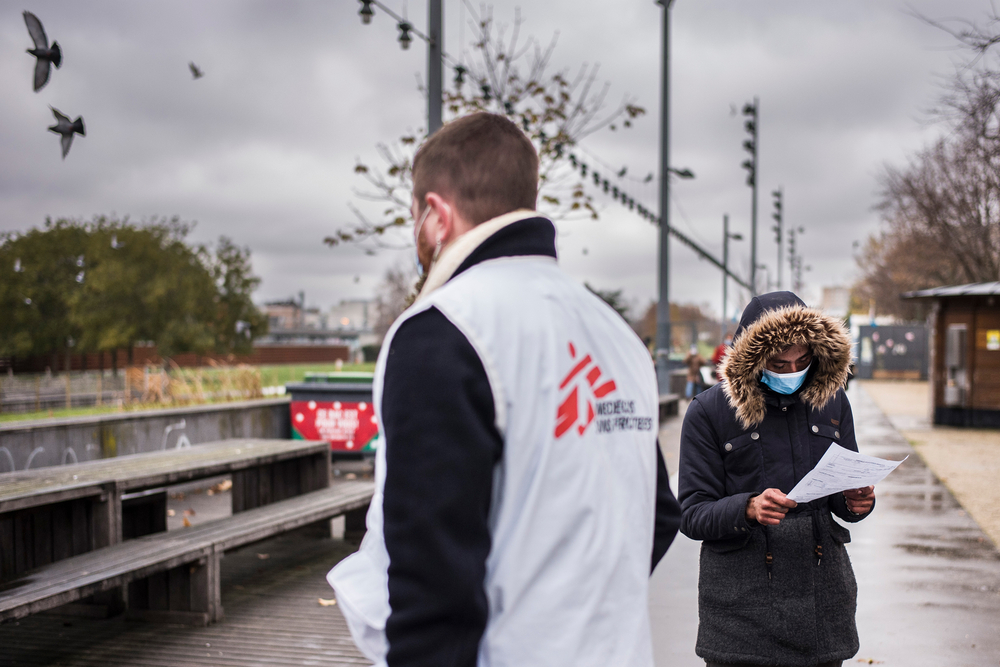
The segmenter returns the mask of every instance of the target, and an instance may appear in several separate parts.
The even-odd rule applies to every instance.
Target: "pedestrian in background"
[[[719,367],[724,358],[732,345],[732,336],[726,335],[722,343],[715,348],[712,358],[713,370],[713,374],[717,381],[721,379],[718,373]]]
[[[452,121],[426,140],[413,161],[413,212],[418,259],[428,276],[417,299],[388,332],[377,364],[373,392],[383,443],[376,452],[376,488],[361,549],[332,570],[329,579],[356,643],[377,666],[653,666],[648,609],[648,577],[676,534],[680,513],[657,442],[658,390],[649,352],[619,315],[556,266],[555,225],[535,211],[539,161],[530,140],[506,117],[483,113]]]
[[[857,452],[851,407],[843,390],[850,360],[850,340],[842,322],[809,308],[791,292],[777,292],[755,297],[744,311],[734,342],[721,367],[722,382],[693,400],[686,413],[681,434],[679,496],[683,510],[681,531],[690,538],[702,541],[699,582],[699,626],[696,651],[710,667],[756,665],[787,667],[834,667],[856,654],[859,644],[855,620],[857,586],[846,547],[851,534],[832,517],[851,523],[862,520],[874,509],[874,487],[838,493],[799,505],[785,495],[815,466],[832,442]]]
[[[701,369],[705,364],[705,360],[699,353],[696,345],[691,345],[687,356],[685,357],[684,362],[687,371],[685,397],[690,399],[697,395],[702,391],[703,385],[701,373]]]

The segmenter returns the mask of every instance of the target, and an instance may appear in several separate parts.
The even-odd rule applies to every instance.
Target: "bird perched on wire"
[[[47,130],[60,134],[61,136],[62,157],[65,158],[69,151],[71,146],[74,133],[85,137],[85,130],[82,117],[78,117],[74,122],[55,108],[50,106],[51,109],[57,121],[56,125],[50,126]]]
[[[51,64],[58,68],[61,64],[61,50],[58,44],[54,40],[50,48],[41,22],[35,15],[25,10],[23,16],[29,33],[34,43],[34,48],[26,51],[36,57],[36,62],[34,76],[34,92],[39,91],[47,82],[50,76]]]
[[[204,75],[203,71],[199,68],[193,62],[189,62],[189,68],[192,74],[194,80],[196,80],[203,77]]]

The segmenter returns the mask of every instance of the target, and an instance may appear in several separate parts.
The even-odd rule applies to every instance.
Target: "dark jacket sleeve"
[[[670,488],[668,471],[658,441],[657,444],[657,469],[655,523],[651,571],[653,570],[665,554],[675,537],[680,524],[681,513],[679,504]]]
[[[840,399],[842,407],[840,415],[840,431],[842,436],[840,440],[841,446],[852,451],[858,452],[852,409],[845,393],[841,392]],[[836,493],[829,496],[829,508],[837,517],[847,522],[853,523],[858,522],[870,515],[875,506],[874,502],[872,507],[867,513],[859,515],[853,513],[847,508],[845,496],[841,493]]]
[[[388,583],[391,612],[386,624],[388,666],[474,667],[488,616],[488,604],[484,586],[486,562],[491,546],[488,524],[494,466],[502,454],[502,439],[495,425],[495,410],[491,389],[483,365],[469,341],[440,311],[432,308],[407,320],[395,334],[388,352],[382,401],[382,414],[386,447],[386,477],[384,491],[384,537],[389,558]]]
[[[751,493],[741,493],[729,496],[725,495],[725,471],[717,437],[702,401],[696,399],[691,402],[685,415],[681,435],[678,494],[682,510],[680,531],[693,540],[732,540],[744,542],[749,538],[751,528],[746,521],[745,512]]]

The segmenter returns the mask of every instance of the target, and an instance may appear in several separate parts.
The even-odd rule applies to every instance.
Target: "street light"
[[[753,102],[745,104],[741,114],[747,117],[744,128],[750,137],[743,142],[743,148],[750,154],[750,158],[744,161],[741,166],[748,171],[746,183],[752,190],[751,229],[751,280],[752,296],[756,296],[757,290],[756,270],[757,266],[757,208],[758,160],[759,102],[758,98],[754,97]]]
[[[722,340],[724,340],[727,332],[728,282],[728,272],[729,240],[741,241],[743,237],[740,233],[729,233],[729,217],[726,213],[723,220],[724,224],[723,270],[722,320],[721,327]]]
[[[443,120],[442,110],[443,104],[442,77],[443,61],[443,52],[442,48],[443,34],[442,0],[428,0],[428,34],[421,33],[406,19],[398,15],[378,0],[359,0],[361,7],[358,12],[364,25],[370,25],[374,14],[373,6],[377,7],[396,21],[400,33],[398,39],[402,50],[408,50],[415,36],[424,40],[428,44],[427,87],[427,111],[428,137],[442,126]]]
[[[362,6],[359,12],[363,24],[368,26],[371,22],[374,14],[372,7],[372,0],[360,0]]]
[[[408,50],[412,41],[412,37],[409,35],[412,29],[412,25],[406,21],[399,21],[398,27],[400,34],[398,39],[403,50]]]
[[[669,229],[669,174],[674,173],[682,177],[678,171],[671,171],[669,150],[670,110],[670,15],[674,0],[656,0],[663,9],[662,16],[661,125],[659,211],[660,215],[659,238],[659,265],[656,339],[655,348],[655,360],[658,384],[661,392],[666,393],[669,387],[669,376],[670,366],[669,355],[672,345],[669,296]]]
[[[778,252],[777,265],[777,279],[776,288],[780,291],[782,283],[782,252],[783,230],[783,189],[779,185],[779,188],[771,193],[774,200],[774,212],[771,217],[777,222],[772,228],[776,235],[776,240]]]

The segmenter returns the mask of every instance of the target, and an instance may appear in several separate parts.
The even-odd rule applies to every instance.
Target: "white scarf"
[[[520,209],[499,216],[479,224],[455,239],[443,249],[434,263],[422,288],[415,301],[419,301],[446,283],[471,253],[490,237],[500,230],[518,221],[538,216],[537,211]]]

